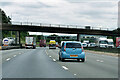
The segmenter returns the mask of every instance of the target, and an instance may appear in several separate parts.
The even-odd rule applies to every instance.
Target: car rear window
[[[81,44],[79,43],[66,43],[66,48],[81,48]]]

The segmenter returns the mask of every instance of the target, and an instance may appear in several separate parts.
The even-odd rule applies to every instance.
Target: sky
[[[1,0],[0,4],[0,8],[5,11],[7,15],[11,17],[13,22],[32,22],[39,23],[56,24],[73,25],[84,26],[88,25],[94,27],[99,27],[104,28],[115,29],[119,26],[117,25],[118,15],[118,1],[120,0],[10,0]],[[36,34],[36,32],[30,32],[30,34]],[[40,33],[37,33],[38,35],[42,33]],[[45,33],[43,33],[43,34],[47,34]]]

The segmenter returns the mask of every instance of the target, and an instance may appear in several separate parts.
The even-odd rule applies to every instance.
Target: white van
[[[31,48],[35,49],[36,47],[36,38],[34,37],[26,37],[26,39],[25,43],[26,41],[25,46],[27,48]]]
[[[114,48],[114,46],[113,39],[107,39],[108,43],[108,48]]]
[[[107,38],[98,38],[97,42],[97,46],[101,48],[107,48],[108,47],[108,43]]]

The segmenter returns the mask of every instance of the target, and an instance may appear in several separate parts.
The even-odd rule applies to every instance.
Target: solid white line
[[[13,55],[13,57],[16,57],[16,55]]]
[[[7,58],[6,61],[8,61],[12,58]]]
[[[53,59],[54,62],[57,60]]]
[[[63,69],[68,70],[68,68],[64,66],[62,66]]]

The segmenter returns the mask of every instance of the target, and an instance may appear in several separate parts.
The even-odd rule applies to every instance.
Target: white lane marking
[[[50,58],[52,57],[50,56],[49,56]]]
[[[46,54],[48,55],[47,51],[45,49]]]
[[[7,58],[6,61],[8,61],[12,58]]]
[[[13,57],[16,57],[16,55],[13,55]]]
[[[105,61],[101,61],[99,62],[103,62]]]
[[[62,66],[63,69],[68,70],[68,68],[64,66]]]
[[[19,54],[21,54],[20,52]]]
[[[53,59],[54,62],[57,60]]]
[[[99,61],[101,60],[97,60],[95,61]]]
[[[76,76],[78,74],[73,74]]]

